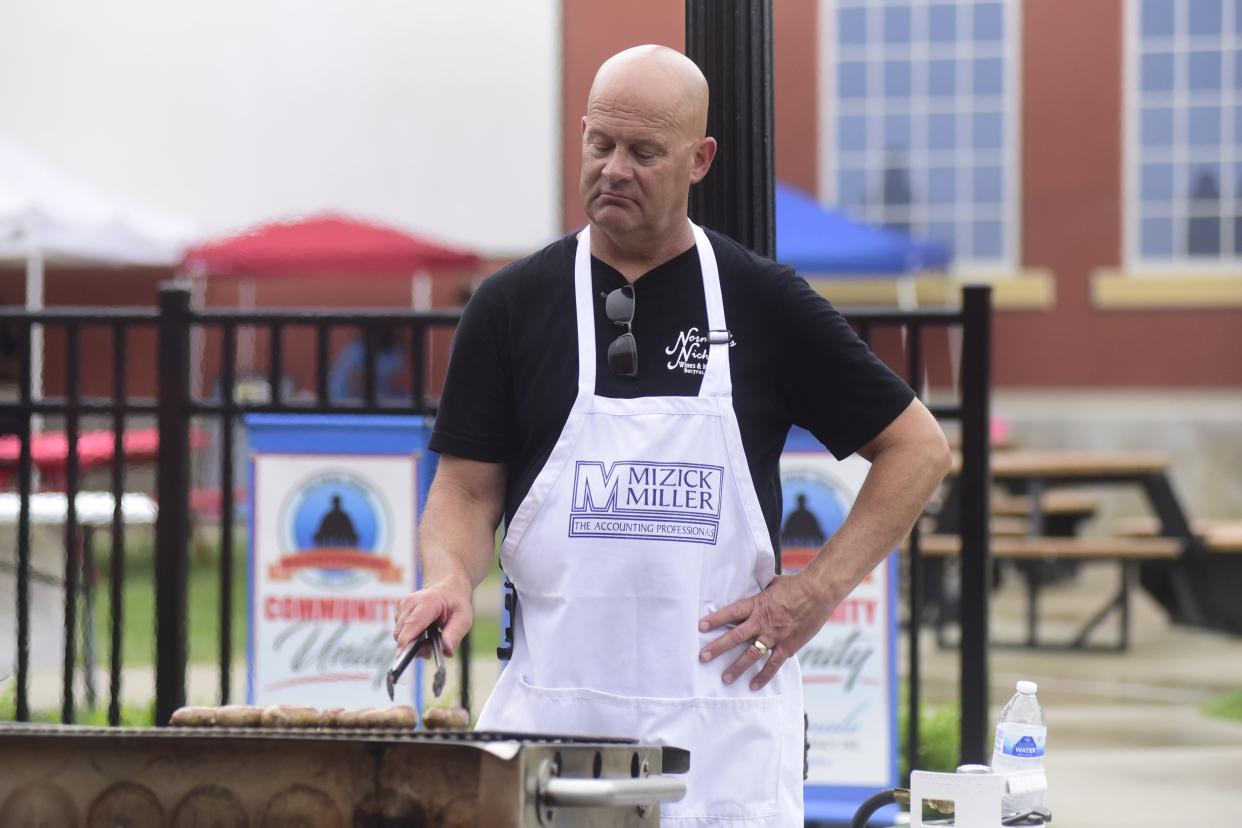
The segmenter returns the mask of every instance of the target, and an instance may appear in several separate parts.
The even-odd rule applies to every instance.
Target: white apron
[[[789,659],[766,687],[755,693],[748,688],[757,666],[725,686],[720,677],[747,644],[702,664],[698,652],[725,630],[699,633],[698,620],[713,610],[758,592],[774,578],[774,552],[750,475],[732,403],[728,344],[711,345],[699,396],[614,399],[595,396],[596,342],[588,227],[579,237],[575,269],[579,380],[577,396],[560,437],[511,522],[501,550],[502,567],[517,589],[513,657],[479,716],[479,729],[636,738],[691,750],[686,798],[662,807],[663,826],[802,826],[804,733],[801,679],[796,658]],[[717,264],[707,236],[693,227],[706,296],[709,330],[726,331]]]

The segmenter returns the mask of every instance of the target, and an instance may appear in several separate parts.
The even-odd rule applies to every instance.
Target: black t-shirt
[[[838,459],[849,456],[880,433],[913,399],[913,391],[872,354],[835,309],[789,268],[761,257],[726,237],[707,230],[718,263],[726,324],[734,343],[729,352],[733,403],[752,479],[775,546],[781,514],[779,458],[791,425],[809,429]],[[506,519],[510,521],[557,441],[576,396],[578,368],[574,284],[576,237],[572,233],[527,258],[514,262],[484,281],[467,305],[455,335],[446,383],[430,444],[431,450],[468,459],[507,464]],[[597,352],[596,393],[609,398],[698,395],[706,351],[707,313],[700,265],[693,247],[634,281],[635,311],[632,328],[638,347],[638,377],[615,376],[606,365],[607,346],[625,330],[606,318],[603,296],[627,282],[618,271],[592,256],[592,278]]]

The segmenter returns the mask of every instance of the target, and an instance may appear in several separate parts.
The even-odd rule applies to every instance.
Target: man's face
[[[684,220],[697,143],[675,112],[663,111],[661,107],[645,105],[641,98],[602,95],[590,102],[583,124],[582,162],[580,181],[580,194],[587,214],[593,223],[614,234],[640,238],[660,236]]]

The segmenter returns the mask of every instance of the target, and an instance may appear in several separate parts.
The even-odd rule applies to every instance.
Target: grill
[[[404,828],[476,826],[659,826],[659,803],[680,799],[685,783],[668,775],[686,772],[690,763],[687,751],[624,740],[507,733],[435,731],[124,728],[24,725],[0,725],[0,826],[7,828],[252,828]]]

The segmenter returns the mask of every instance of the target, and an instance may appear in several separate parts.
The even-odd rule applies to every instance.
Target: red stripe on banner
[[[387,558],[354,550],[344,549],[324,548],[282,557],[278,562],[279,566],[289,569],[313,568],[318,569],[352,569],[383,570],[390,567],[391,563]]]
[[[371,674],[361,673],[338,673],[334,674],[323,674],[311,676],[305,676],[291,679],[266,686],[264,691],[273,691],[301,685],[320,683],[330,683],[344,681],[370,681],[375,677]]]
[[[348,549],[325,548],[284,556],[268,567],[269,577],[274,580],[288,580],[297,570],[310,569],[364,570],[375,572],[381,581],[401,581],[403,571],[388,558]]]
[[[819,552],[819,548],[801,547],[781,547],[781,562],[783,571],[794,570],[804,568]]]

